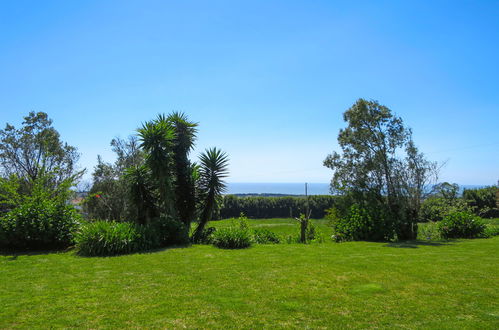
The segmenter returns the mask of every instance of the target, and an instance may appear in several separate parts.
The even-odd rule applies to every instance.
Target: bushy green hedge
[[[367,210],[355,204],[351,206],[347,216],[343,217],[339,216],[334,216],[330,219],[332,223],[333,231],[333,240],[337,242],[365,240],[370,241],[384,241],[393,238],[394,233],[394,229],[381,213],[374,215],[370,214]]]
[[[250,218],[286,218],[299,216],[300,213],[305,213],[307,201],[305,197],[270,197],[254,196],[240,197],[233,195],[224,195],[222,206],[220,210],[220,218],[231,218],[236,217],[243,213]],[[319,219],[325,217],[325,210],[332,207],[335,201],[335,197],[327,195],[314,195],[309,197],[309,208],[311,212],[311,217]]]
[[[32,250],[64,248],[70,246],[73,242],[73,234],[77,227],[80,220],[80,216],[73,206],[55,200],[33,197],[35,198],[28,198],[16,207],[3,215],[0,219],[0,247],[11,249],[28,249]]]
[[[464,190],[463,194],[463,198],[476,215],[486,218],[490,218],[499,217],[499,187],[495,186],[488,187],[479,189],[468,189]]]
[[[469,212],[454,212],[444,217],[444,219],[438,223],[438,228],[440,233],[442,237],[446,239],[453,238],[474,238],[483,236],[486,228],[486,225],[482,222],[480,218],[473,214]]]

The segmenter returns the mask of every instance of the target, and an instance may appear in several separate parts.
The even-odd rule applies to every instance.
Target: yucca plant
[[[146,151],[146,164],[150,169],[154,178],[157,180],[161,200],[160,201],[162,211],[169,215],[176,216],[175,207],[174,176],[174,155],[175,133],[174,127],[165,115],[159,115],[156,120],[147,122],[138,130],[141,147]]]
[[[222,193],[226,190],[226,184],[224,180],[228,175],[228,157],[226,153],[215,147],[204,151],[200,156],[198,188],[200,193],[202,207],[198,226],[193,236],[193,240],[196,241],[200,239],[204,228],[207,222],[211,220],[217,202],[221,197]]]
[[[194,142],[196,138],[198,123],[190,122],[184,113],[174,112],[168,116],[167,120],[171,123],[175,133],[173,144],[173,151],[175,174],[175,180],[174,184],[176,209],[178,214],[179,220],[189,227],[195,213],[195,182],[192,175],[192,165],[188,157],[194,146]]]

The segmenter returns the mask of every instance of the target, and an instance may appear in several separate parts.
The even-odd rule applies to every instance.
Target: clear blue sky
[[[231,159],[231,182],[328,182],[332,173],[321,165],[326,155],[337,148],[336,140],[339,129],[344,126],[341,114],[359,97],[378,100],[400,115],[413,130],[416,143],[430,159],[447,162],[440,179],[463,184],[495,184],[499,178],[499,1],[243,1],[0,1],[0,126],[8,122],[18,125],[22,116],[31,110],[48,112],[65,141],[78,147],[82,154],[81,165],[91,170],[99,153],[107,160],[114,159],[109,144],[113,136],[128,136],[144,121],[173,110],[183,111],[200,124],[198,147],[193,156],[206,147],[217,146],[227,151]]]

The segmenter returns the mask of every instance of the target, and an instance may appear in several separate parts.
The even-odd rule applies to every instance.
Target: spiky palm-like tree
[[[167,215],[176,216],[175,207],[174,178],[174,156],[175,130],[172,124],[165,115],[159,115],[155,120],[147,122],[138,130],[139,138],[141,142],[141,146],[146,152],[146,163],[153,175],[156,179],[159,190],[161,208]]]
[[[199,175],[199,181],[198,179],[200,193],[202,200],[202,208],[198,226],[193,236],[193,240],[196,241],[201,237],[203,230],[207,222],[211,220],[217,201],[226,189],[226,184],[224,180],[228,175],[228,164],[229,160],[227,154],[216,148],[206,149],[200,156]]]
[[[144,165],[140,166],[129,167],[125,172],[125,178],[127,181],[130,191],[131,200],[137,212],[137,222],[140,224],[148,224],[152,218],[158,215],[156,207],[156,199],[148,168]]]
[[[196,137],[198,124],[190,121],[184,113],[174,112],[168,116],[167,120],[171,123],[175,133],[173,144],[173,151],[175,174],[176,179],[174,183],[176,208],[180,220],[189,228],[195,212],[195,182],[192,176],[192,165],[188,157],[190,152],[193,148]]]

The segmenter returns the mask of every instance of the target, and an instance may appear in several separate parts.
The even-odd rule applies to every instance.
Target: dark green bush
[[[339,217],[332,219],[333,235],[332,237],[335,242],[364,240],[373,241],[382,241],[392,239],[394,231],[381,212],[373,216],[365,209],[355,204],[350,207],[350,211],[346,217]]]
[[[499,194],[499,187],[495,186],[488,187],[479,189],[468,189],[464,190],[463,194],[463,198],[476,215],[489,218],[497,217],[499,213],[499,202],[498,198]]]
[[[158,247],[158,242],[150,239],[151,235],[150,230],[147,226],[142,226],[127,222],[101,221],[87,222],[81,226],[75,237],[76,243],[76,250],[79,255],[90,256],[109,256],[132,253],[147,250]]]
[[[242,213],[251,218],[285,218],[297,216],[301,213],[305,213],[307,205],[307,199],[303,196],[275,197],[254,196],[240,197],[233,195],[226,195],[223,199],[223,203],[219,214],[221,218],[230,218],[239,216]],[[326,195],[313,195],[308,198],[309,209],[311,212],[311,217],[317,219],[325,217],[325,210],[333,206],[337,197]]]
[[[77,227],[80,220],[80,216],[73,206],[55,200],[33,197],[35,198],[28,198],[19,205],[6,213],[0,218],[0,246],[4,248],[15,249],[55,249],[69,247],[73,242],[73,234]]]
[[[236,226],[230,226],[230,227],[218,229],[213,233],[212,238],[213,245],[219,248],[230,249],[238,249],[247,248],[251,246],[252,242],[251,232],[247,229]]]
[[[438,228],[440,233],[442,237],[446,239],[453,238],[474,238],[483,236],[486,226],[479,217],[469,212],[453,212],[444,217],[444,219],[438,223]]]
[[[280,237],[275,233],[267,229],[261,228],[257,228],[253,230],[253,241],[258,244],[276,244],[280,243]]]
[[[189,244],[189,234],[188,230],[184,224],[180,221],[168,216],[162,216],[158,218],[153,219],[149,227],[151,227],[151,231],[156,237],[150,239],[157,240],[160,247],[175,245],[182,245]]]

